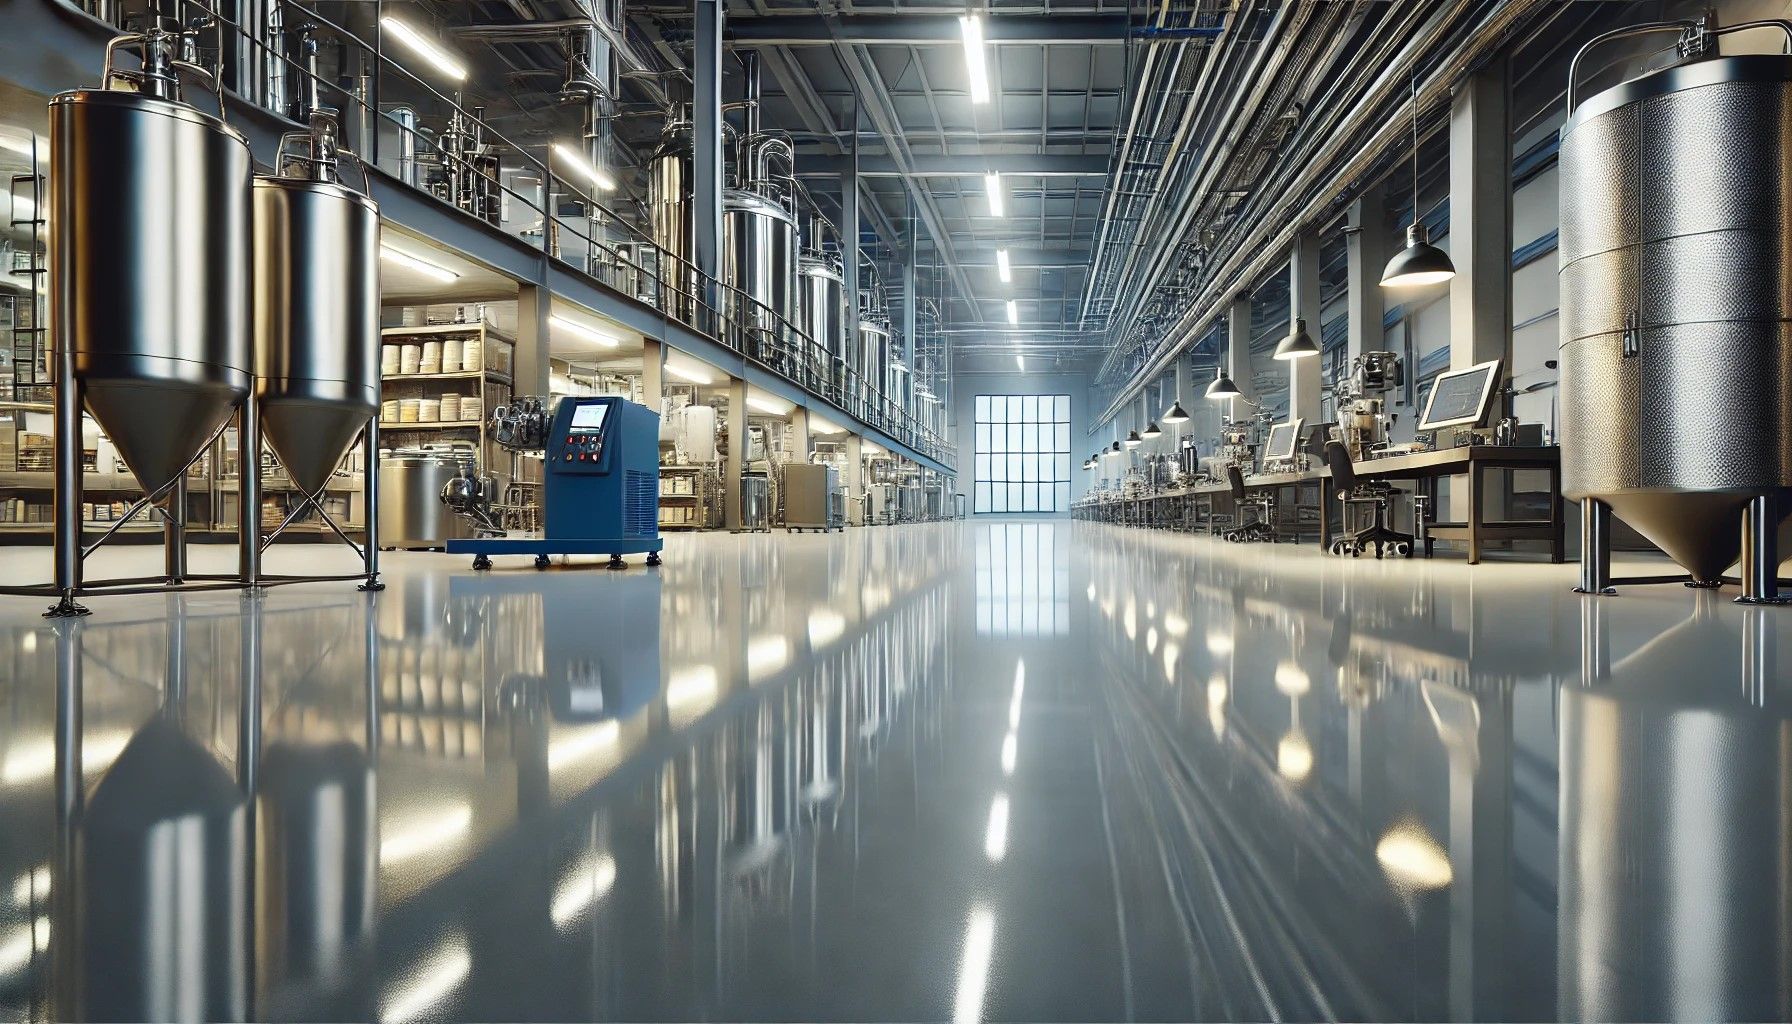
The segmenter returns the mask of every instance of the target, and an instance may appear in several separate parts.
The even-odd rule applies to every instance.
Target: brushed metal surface
[[[721,278],[731,290],[726,297],[733,325],[781,334],[783,323],[795,323],[797,314],[797,226],[793,217],[781,207],[753,193],[734,189],[724,191],[723,236]]]
[[[648,207],[650,234],[659,252],[658,274],[661,286],[661,307],[676,313],[689,314],[694,283],[688,264],[694,255],[694,213],[692,195],[692,143],[690,122],[676,121],[667,125],[648,165]]]
[[[379,469],[380,506],[378,511],[381,542],[388,547],[399,548],[441,547],[448,539],[469,537],[472,533],[463,520],[452,515],[440,501],[441,489],[470,458],[448,453],[399,452],[382,458]]]
[[[881,393],[886,389],[890,362],[889,345],[890,330],[887,323],[880,320],[860,318],[858,326],[860,389],[861,395],[867,398],[873,389]]]
[[[824,374],[831,383],[838,387],[840,377],[839,360],[844,357],[844,334],[845,296],[843,276],[836,259],[805,256],[800,261],[798,326],[814,344],[825,360]]]
[[[250,153],[242,137],[222,122],[184,104],[118,91],[76,90],[50,100],[50,313],[59,339],[70,346],[88,407],[144,489],[152,492],[170,484],[250,388]]]
[[[338,184],[293,178],[260,177],[253,185],[255,333],[258,375],[256,387],[266,437],[296,485],[307,494],[321,489],[351,443],[379,405],[379,339],[378,208],[370,199]]]
[[[1561,148],[1560,327],[1563,488],[1570,497],[1597,497],[1702,580],[1719,576],[1739,551],[1740,514],[1750,495],[1792,489],[1792,258],[1786,250],[1792,222],[1792,57],[1768,65],[1757,56],[1734,64],[1735,80],[1725,80],[1724,57],[1674,89],[1669,77],[1592,117],[1577,116],[1565,130]],[[1623,355],[1627,327],[1633,352]]]

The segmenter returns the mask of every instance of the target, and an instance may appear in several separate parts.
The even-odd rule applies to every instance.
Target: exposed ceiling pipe
[[[1398,143],[1409,128],[1401,119],[1385,117],[1390,100],[1405,90],[1413,68],[1447,35],[1454,10],[1447,7],[1435,14],[1393,59],[1383,63],[1384,71],[1342,116],[1308,134],[1313,143],[1300,159],[1288,161],[1295,180],[1276,192],[1280,198],[1261,213],[1207,280],[1199,302],[1181,322],[1191,330],[1165,345],[1130,378],[1093,422],[1102,426],[1120,412],[1145,383],[1164,370],[1199,333],[1195,327],[1218,315],[1221,302],[1273,264],[1303,225],[1337,197],[1340,188],[1357,180],[1375,165],[1381,153]],[[1504,43],[1508,33],[1548,5],[1548,0],[1508,0],[1460,33],[1467,41],[1418,86],[1418,103],[1422,106],[1447,98],[1454,82]]]

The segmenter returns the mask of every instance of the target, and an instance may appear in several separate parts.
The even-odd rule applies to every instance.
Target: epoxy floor
[[[0,1016],[9,1019],[651,1020],[1786,1019],[1792,1015],[1792,609],[1743,610],[1721,595],[1655,586],[1600,600],[1571,595],[1572,565],[1338,560],[1289,546],[1241,546],[1068,522],[974,522],[809,535],[674,537],[661,571],[507,567],[480,576],[449,555],[390,556],[388,591],[371,600],[345,586],[95,601],[91,620],[54,626],[37,617],[41,602],[0,598]]]

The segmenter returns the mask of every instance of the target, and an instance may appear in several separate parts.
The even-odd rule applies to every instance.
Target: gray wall
[[[951,408],[952,436],[958,447],[958,491],[967,496],[967,505],[973,513],[985,511],[976,507],[974,481],[976,476],[974,414],[975,396],[982,394],[1046,395],[1067,394],[1071,400],[1071,495],[1073,500],[1082,495],[1093,483],[1092,475],[1081,470],[1081,462],[1095,442],[1086,436],[1090,426],[1089,388],[1086,375],[1078,373],[959,372],[953,375]]]

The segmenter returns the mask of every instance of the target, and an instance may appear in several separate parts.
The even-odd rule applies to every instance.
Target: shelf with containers
[[[510,401],[513,385],[514,340],[483,321],[384,328],[381,338],[381,448],[389,450],[445,445],[470,448],[476,455],[476,472],[509,473],[509,456],[488,433],[487,426],[490,411]]]

